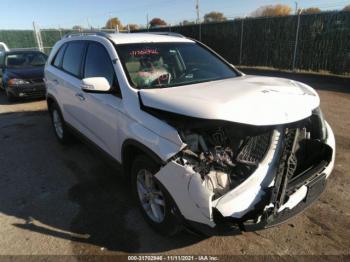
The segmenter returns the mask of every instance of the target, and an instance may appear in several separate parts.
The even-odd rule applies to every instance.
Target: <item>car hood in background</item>
[[[14,78],[27,79],[31,79],[44,78],[44,66],[39,66],[41,67],[37,67],[19,68],[7,68],[6,70],[7,78]]]
[[[144,106],[165,111],[196,118],[216,120],[221,120],[260,126],[269,125],[274,125],[294,122],[306,118],[312,114],[312,110],[318,107],[320,102],[317,94],[313,89],[302,83],[291,80],[280,78],[253,76],[243,76],[241,77],[190,85],[158,89],[140,90],[140,96]]]

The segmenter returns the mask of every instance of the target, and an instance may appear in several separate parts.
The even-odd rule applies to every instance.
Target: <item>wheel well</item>
[[[57,102],[51,97],[47,97],[47,106],[50,113],[53,104]]]
[[[129,177],[129,175],[131,171],[132,164],[135,158],[139,155],[145,155],[149,157],[157,163],[157,164],[162,165],[163,161],[151,150],[142,144],[134,140],[128,140],[124,142],[122,149],[122,158],[123,172],[125,177]]]

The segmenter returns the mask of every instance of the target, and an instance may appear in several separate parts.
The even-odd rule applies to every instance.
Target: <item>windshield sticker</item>
[[[131,57],[132,56],[136,56],[153,55],[159,55],[159,51],[156,49],[150,49],[146,48],[146,49],[137,50],[133,50],[129,53]]]

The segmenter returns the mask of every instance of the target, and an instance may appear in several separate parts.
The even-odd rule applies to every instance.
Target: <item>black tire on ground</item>
[[[17,100],[16,99],[12,94],[8,92],[7,88],[5,88],[5,94],[9,102],[13,102]]]
[[[73,140],[73,136],[69,129],[68,128],[62,116],[62,115],[61,111],[56,103],[52,103],[49,109],[49,112],[51,117],[53,129],[56,137],[60,143],[66,145],[66,144],[70,144]]]
[[[171,236],[179,232],[182,228],[182,219],[179,211],[174,201],[170,195],[164,187],[154,176],[159,170],[159,166],[150,158],[144,155],[138,155],[133,162],[131,170],[131,183],[133,194],[144,218],[149,225],[157,232],[163,235],[167,236]],[[151,173],[153,178],[153,182],[155,186],[163,195],[165,205],[163,209],[164,213],[164,219],[160,222],[156,222],[148,215],[141,202],[139,195],[137,184],[137,179],[139,172],[142,172],[142,170],[146,170]]]

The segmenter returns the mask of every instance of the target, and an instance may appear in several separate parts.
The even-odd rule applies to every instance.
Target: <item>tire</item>
[[[154,230],[162,235],[169,236],[176,234],[181,228],[181,215],[174,201],[166,190],[162,185],[154,176],[160,168],[151,158],[143,155],[139,155],[135,159],[132,165],[131,172],[132,179],[131,184],[134,196],[145,220]],[[142,177],[148,176],[151,186],[147,188],[145,178],[144,183],[142,187]],[[158,217],[154,214],[158,213]],[[155,207],[156,204],[159,207]]]
[[[7,88],[4,89],[5,93],[5,94],[9,102],[13,102],[17,100],[16,99],[11,93],[9,93]]]
[[[57,104],[53,103],[50,107],[49,110],[55,135],[59,142],[64,145],[69,144],[73,141],[73,136],[68,128],[62,116],[62,114]]]

